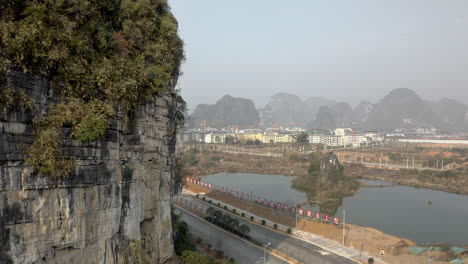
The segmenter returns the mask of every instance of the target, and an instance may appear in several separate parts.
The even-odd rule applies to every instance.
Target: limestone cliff
[[[48,80],[9,69],[6,74],[6,85],[17,91],[23,91],[35,102],[31,110],[21,106],[0,109],[0,263],[127,263],[125,253],[131,240],[139,240],[156,264],[167,262],[173,254],[170,199],[178,188],[174,182],[175,164],[175,79],[168,86],[164,94],[141,106],[129,123],[120,112],[113,118],[104,138],[89,142],[82,142],[63,136],[61,144],[64,154],[74,159],[74,168],[68,179],[56,180],[47,176],[43,176],[25,165],[22,149],[30,145],[33,139],[33,121],[39,116],[56,100],[55,93]]]

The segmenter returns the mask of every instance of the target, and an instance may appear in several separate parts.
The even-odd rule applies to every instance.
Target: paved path
[[[314,236],[309,236],[305,233],[297,233],[298,237],[291,236],[253,223],[237,215],[240,224],[247,224],[251,230],[249,235],[264,244],[271,243],[271,248],[276,249],[286,255],[298,260],[302,263],[336,264],[340,263],[355,263],[359,256],[359,252],[348,248],[339,246],[336,242],[333,243],[328,240]],[[194,209],[204,213],[211,205],[200,200],[190,196],[181,195],[173,199],[179,202]],[[237,212],[246,214],[247,219],[253,214],[236,208]],[[221,203],[221,206],[225,206],[223,202],[209,198],[214,204]],[[280,230],[286,230],[287,226],[278,225]],[[271,221],[267,221],[267,225],[272,225]],[[263,219],[258,216],[253,215],[257,219]],[[229,210],[234,207],[228,205]],[[222,213],[227,213],[224,209]],[[368,260],[364,257],[365,261]],[[231,216],[235,216],[233,213]]]

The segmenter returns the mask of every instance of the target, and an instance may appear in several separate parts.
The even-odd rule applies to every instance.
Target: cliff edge
[[[177,32],[177,22],[171,13],[165,0],[149,1],[80,1],[9,1],[0,3],[0,144],[0,263],[68,263],[134,263],[135,256],[142,254],[151,259],[151,263],[165,263],[171,260],[174,250],[173,246],[170,199],[180,188],[175,178],[175,140],[183,103],[175,88],[183,55],[182,44]]]

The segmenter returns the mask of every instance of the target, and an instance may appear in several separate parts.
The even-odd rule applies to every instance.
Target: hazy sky
[[[180,33],[185,42],[186,61],[182,68],[184,74],[178,82],[191,111],[198,103],[213,103],[225,94],[253,99],[258,107],[263,106],[271,95],[280,92],[294,93],[304,99],[311,96],[320,96],[349,102],[355,104],[361,100],[376,101],[392,89],[403,87],[413,89],[424,98],[437,99],[444,96],[468,103],[468,0],[299,0],[169,0],[180,27]]]

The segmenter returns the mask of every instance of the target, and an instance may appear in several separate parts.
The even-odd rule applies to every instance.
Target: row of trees
[[[233,218],[229,215],[228,214],[224,214],[221,210],[213,208],[214,207],[209,207],[206,211],[207,216],[206,219],[207,220],[231,232],[241,236],[242,237],[249,238],[247,233],[250,233],[250,228],[246,225],[240,225],[239,221],[235,218]]]

